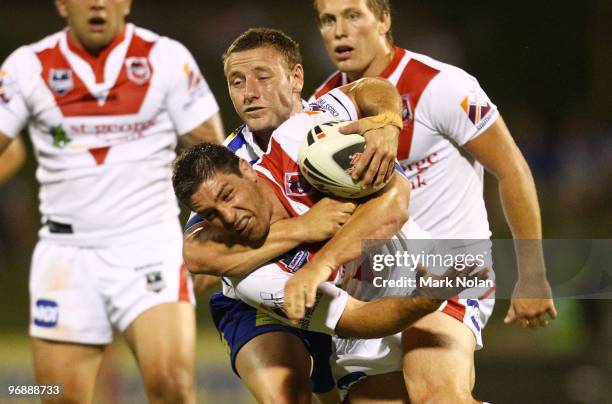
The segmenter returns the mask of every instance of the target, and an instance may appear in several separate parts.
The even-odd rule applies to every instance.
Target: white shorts
[[[401,332],[384,338],[372,339],[353,339],[334,336],[333,340],[335,347],[335,358],[332,356],[332,365],[333,375],[343,399],[354,384],[365,377],[394,372],[403,372],[403,352],[401,342]],[[482,338],[482,330],[491,314],[495,302],[493,293],[485,299],[452,299],[442,304],[438,310],[462,322],[473,333],[476,340],[476,349],[481,349],[483,345]]]
[[[224,279],[224,294],[229,297],[242,300],[249,305],[265,312],[285,324],[292,326],[282,309],[284,301],[284,288],[287,281],[293,274],[282,269],[275,262],[263,266],[244,277],[237,277],[229,279]],[[337,324],[346,306],[348,299],[348,293],[329,282],[323,282],[318,289],[315,305],[311,309],[307,309],[304,318],[299,325],[300,329],[333,335]]]
[[[159,304],[182,301],[195,302],[191,279],[183,264],[181,249],[182,240],[177,227],[177,234],[168,235],[144,242],[108,247],[83,247],[61,244],[47,240],[40,240],[35,249],[32,261],[29,286],[30,292],[30,335],[39,338],[85,344],[109,344],[112,340],[113,326],[122,332],[144,311]]]

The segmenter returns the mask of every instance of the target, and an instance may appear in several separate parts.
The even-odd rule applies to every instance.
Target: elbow
[[[386,220],[379,226],[380,237],[386,238],[390,238],[397,234],[408,220],[409,218],[408,205],[409,195],[394,192],[388,195],[389,201],[385,208],[385,216]]]
[[[400,230],[403,225],[409,220],[409,208],[411,187],[409,182],[401,176],[396,175],[395,180],[397,184],[393,188],[389,194],[390,202],[389,211],[394,213],[391,216],[397,230],[396,232]]]

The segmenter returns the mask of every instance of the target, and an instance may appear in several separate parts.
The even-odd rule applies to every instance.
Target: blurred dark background
[[[606,0],[567,1],[507,1],[393,1],[393,34],[398,45],[459,66],[475,76],[499,108],[530,165],[536,179],[542,212],[545,238],[612,238],[612,26],[612,1]],[[609,402],[612,358],[612,314],[610,300],[558,300],[559,318],[550,329],[533,332],[501,324],[509,301],[500,300],[484,334],[485,349],[477,354],[477,396],[494,403],[598,403]],[[221,53],[237,35],[253,25],[281,28],[301,44],[306,75],[305,99],[332,71],[316,27],[310,0],[287,2],[264,0],[236,0],[232,2],[135,0],[129,21],[183,42],[195,56],[219,103],[227,132],[240,124],[228,96],[220,59]],[[0,305],[3,309],[0,325],[0,390],[19,381],[32,383],[26,334],[28,319],[27,282],[29,263],[39,224],[37,186],[34,179],[35,161],[30,151],[26,167],[13,179],[0,187]],[[63,21],[57,16],[52,1],[28,0],[0,1],[0,60],[4,60],[14,49],[63,28]],[[198,348],[198,382],[202,396],[221,402],[246,401],[245,394],[231,373],[222,346],[216,341],[206,309],[206,296],[201,296],[198,314],[200,321],[200,344]],[[488,176],[485,191],[494,238],[510,237],[499,202],[495,181]],[[123,359],[110,360],[104,375],[121,394],[112,400],[142,394],[133,367],[126,370],[136,382],[117,377]],[[115,357],[124,358],[123,347],[117,347]]]

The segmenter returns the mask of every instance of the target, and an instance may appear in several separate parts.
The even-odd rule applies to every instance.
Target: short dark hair
[[[239,166],[239,158],[230,150],[226,147],[221,145],[209,143],[203,143],[191,147],[180,154],[173,164],[173,169],[172,182],[176,196],[185,206],[192,208],[191,199],[202,183],[213,177],[215,173],[220,172],[234,174],[242,176]]]
[[[263,47],[272,47],[281,53],[285,59],[289,70],[293,69],[296,65],[302,63],[301,55],[298,43],[282,31],[276,29],[260,27],[261,28],[252,28],[246,31],[236,38],[223,54],[222,59],[224,66],[229,56],[233,53],[255,49]]]
[[[389,0],[366,0],[367,7],[374,15],[379,21],[382,21],[384,15],[387,14],[391,18],[391,9]],[[394,42],[391,27],[386,34],[386,41],[392,46]],[[318,3],[318,0],[313,0],[313,6],[316,13],[317,22],[318,22],[320,26]]]

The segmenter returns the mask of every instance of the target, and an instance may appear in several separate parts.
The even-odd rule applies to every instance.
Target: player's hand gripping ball
[[[298,164],[302,174],[311,185],[321,192],[344,198],[360,198],[370,195],[385,186],[386,182],[377,187],[363,187],[361,181],[352,180],[351,173],[354,166],[358,161],[365,148],[365,139],[359,134],[345,135],[339,132],[339,128],[346,125],[348,121],[329,121],[315,126],[309,131],[300,146],[298,153]]]

